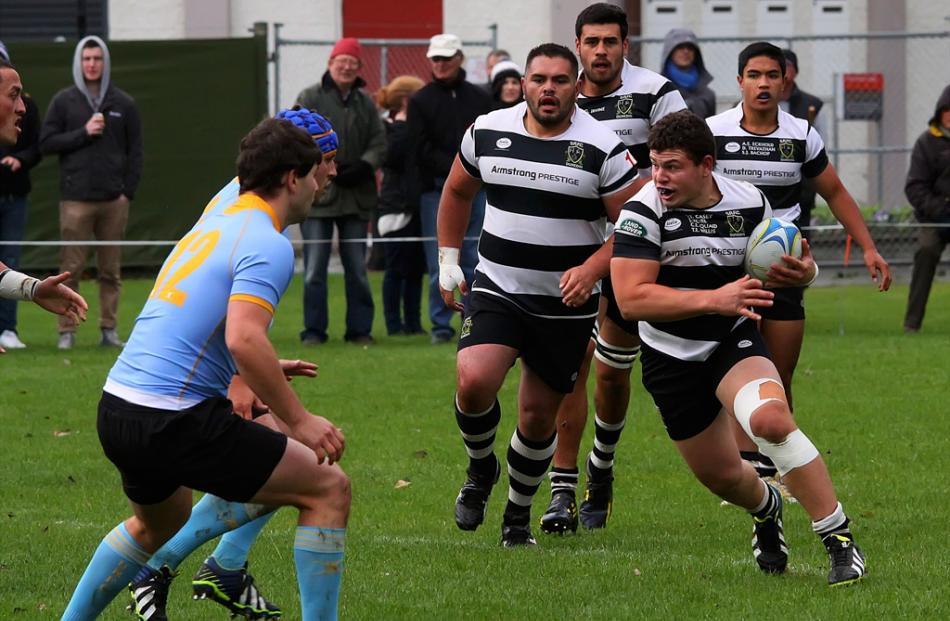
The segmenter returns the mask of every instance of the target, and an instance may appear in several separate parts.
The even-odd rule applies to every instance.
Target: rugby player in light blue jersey
[[[287,374],[313,375],[313,364],[280,361],[267,336],[275,308],[293,276],[293,250],[282,229],[305,218],[317,193],[323,191],[336,172],[332,156],[322,156],[320,142],[337,142],[327,122],[316,114],[301,108],[264,121],[242,139],[237,163],[239,191],[223,190],[166,259],[127,345],[107,378],[99,408],[98,430],[105,454],[119,469],[134,515],[105,536],[77,587],[62,619],[94,619],[160,547],[186,523],[191,512],[192,488],[204,491],[213,511],[204,511],[209,539],[289,504],[300,510],[294,551],[304,619],[336,619],[345,530],[350,504],[349,480],[337,464],[344,450],[344,434],[329,421],[309,413],[285,380]],[[237,372],[247,390],[269,405],[285,434],[237,415],[226,395]],[[146,619],[165,619],[164,604],[172,572],[166,567],[154,572],[137,616]],[[234,612],[252,618],[278,616],[251,589]],[[245,572],[234,572],[246,582],[237,587],[253,586]],[[219,591],[235,585],[223,581],[214,585]]]

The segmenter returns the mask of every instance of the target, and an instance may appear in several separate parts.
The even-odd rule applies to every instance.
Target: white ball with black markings
[[[746,272],[751,276],[763,281],[767,280],[767,273],[773,264],[783,265],[782,255],[789,255],[799,259],[802,255],[801,234],[796,224],[774,217],[763,220],[755,227],[750,236],[747,244],[744,264]]]

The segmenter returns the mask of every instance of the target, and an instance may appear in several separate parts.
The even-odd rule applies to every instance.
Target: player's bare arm
[[[823,172],[814,178],[815,190],[826,200],[832,213],[843,226],[846,232],[862,247],[865,264],[872,278],[878,285],[879,291],[887,291],[891,283],[891,276],[888,264],[878,251],[856,202],[845,187],[833,166],[829,163]]]
[[[270,408],[254,393],[239,374],[233,377],[228,389],[228,398],[232,403],[235,414],[249,420],[270,412]],[[294,376],[317,377],[318,364],[298,359],[294,360],[280,359],[279,363],[287,381],[291,381]]]
[[[624,318],[630,320],[663,321],[673,321],[711,313],[727,316],[744,316],[754,320],[761,318],[751,307],[771,306],[774,293],[764,289],[761,281],[745,276],[714,290],[697,290],[683,291],[657,284],[656,280],[660,266],[659,262],[650,260],[615,257],[611,260],[611,276],[618,305]]]
[[[455,298],[454,292],[457,287],[464,295],[469,290],[458,264],[458,255],[470,217],[472,201],[480,188],[481,182],[467,173],[457,155],[442,191],[438,212],[437,226],[440,272],[440,287],[445,305],[460,312],[463,306]]]
[[[321,462],[325,459],[330,463],[338,462],[344,450],[343,433],[325,418],[312,415],[307,411],[287,382],[282,368],[266,332],[272,318],[270,311],[252,302],[240,301],[231,301],[228,306],[225,335],[226,342],[243,380],[260,399],[267,404],[275,415],[287,424],[293,437],[313,450]]]
[[[611,236],[599,250],[592,255],[581,265],[567,270],[563,275],[560,281],[563,302],[568,306],[575,307],[583,305],[589,298],[596,282],[610,274],[610,259],[613,253],[613,236]],[[608,219],[612,224],[616,221],[625,202],[635,194],[649,180],[636,178],[629,185],[613,193],[602,198]]]

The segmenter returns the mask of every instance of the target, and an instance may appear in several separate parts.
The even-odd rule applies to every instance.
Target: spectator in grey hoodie
[[[79,41],[75,49],[72,70],[74,84],[58,92],[51,101],[40,134],[40,148],[43,154],[59,155],[60,175],[60,232],[63,241],[115,241],[124,238],[130,203],[139,185],[142,163],[142,146],[139,114],[133,98],[110,82],[111,63],[108,47],[100,37],[88,36]],[[96,251],[100,306],[101,346],[123,346],[116,330],[116,319],[121,286],[120,269],[121,250],[119,246],[99,246]],[[68,245],[61,248],[60,263],[62,271],[72,274],[65,284],[77,291],[89,250],[88,246]],[[75,341],[75,326],[61,319],[59,327],[59,349],[71,349]]]
[[[674,83],[686,102],[688,109],[703,119],[716,114],[716,97],[709,84],[714,77],[706,70],[696,36],[690,29],[676,28],[669,31],[666,36],[662,53],[663,63],[660,73]]]

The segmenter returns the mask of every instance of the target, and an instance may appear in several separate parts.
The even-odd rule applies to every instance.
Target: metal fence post
[[[274,79],[275,83],[274,94],[274,108],[275,112],[280,110],[280,46],[281,44],[280,31],[284,23],[274,22],[274,50],[273,54],[274,66]]]
[[[380,84],[384,85],[388,83],[388,46],[383,44],[380,48]]]

